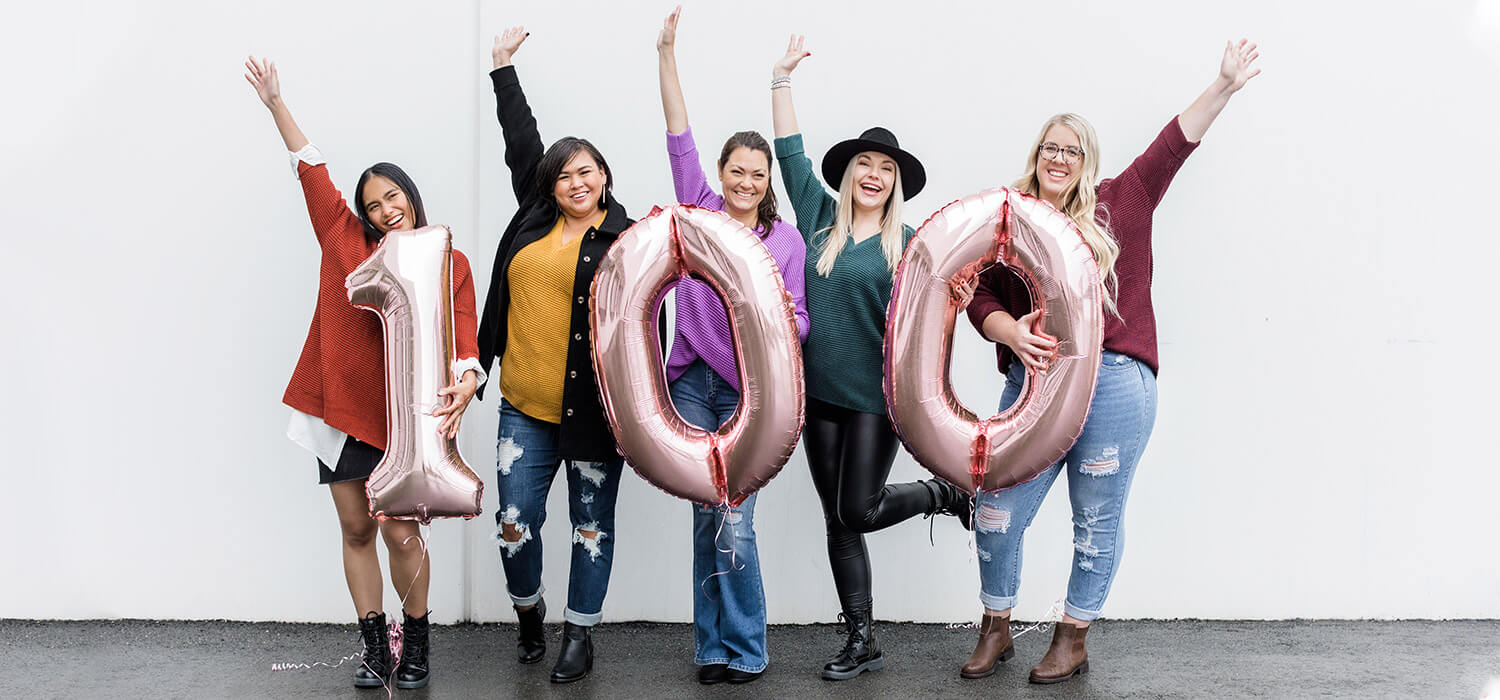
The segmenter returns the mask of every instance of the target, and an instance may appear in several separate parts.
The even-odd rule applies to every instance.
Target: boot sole
[[[522,664],[534,664],[542,661],[545,657],[545,647],[540,652],[533,656],[518,655],[518,662]]]
[[[846,680],[854,678],[866,671],[875,671],[883,668],[883,657],[877,657],[859,665],[850,671],[842,672],[837,672],[824,669],[821,674],[822,678],[829,680]]]
[[[1088,661],[1085,661],[1068,674],[1056,677],[1040,677],[1033,675],[1028,678],[1031,684],[1054,684],[1069,680],[1081,675],[1087,672],[1089,668]]]
[[[428,677],[424,677],[418,681],[402,681],[398,680],[395,685],[397,689],[417,689],[427,686],[429,681],[430,676]]]
[[[589,672],[585,672],[585,673],[577,676],[569,677],[562,677],[554,675],[550,678],[551,683],[556,684],[563,684],[572,683],[586,678],[589,674]]]
[[[358,688],[378,688],[383,686],[384,684],[379,680],[368,681],[356,680],[353,685]]]
[[[1013,646],[1003,651],[997,658],[995,662],[986,670],[978,673],[970,673],[961,670],[960,677],[966,679],[978,679],[988,677],[994,674],[998,669],[1001,663],[1007,661],[1015,656],[1015,651]]]

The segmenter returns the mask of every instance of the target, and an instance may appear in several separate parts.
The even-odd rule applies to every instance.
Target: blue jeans
[[[533,605],[542,597],[542,543],[539,537],[544,520],[547,497],[561,461],[558,455],[559,425],[529,417],[504,400],[500,403],[499,438],[497,449],[497,487],[500,509],[496,516],[500,528],[496,534],[510,597],[517,606]],[[624,460],[617,458],[604,462],[568,461],[567,478],[573,546],[569,574],[568,606],[564,612],[565,621],[590,627],[602,620],[602,606],[610,578],[615,536],[615,505]]]
[[[753,525],[754,494],[726,512],[723,508],[693,504],[693,565],[695,664],[724,664],[742,671],[759,673],[768,665],[765,601]],[[699,358],[669,388],[676,410],[688,423],[710,431],[716,430],[736,412],[739,393]]]
[[[1156,413],[1156,377],[1148,366],[1132,357],[1104,350],[1094,397],[1081,435],[1068,453],[1036,478],[1008,489],[980,493],[976,502],[975,528],[981,584],[980,600],[987,609],[1003,611],[1015,606],[1019,582],[1023,534],[1065,464],[1074,532],[1074,555],[1065,603],[1065,613],[1085,622],[1099,617],[1118,567],[1123,541],[1123,510],[1138,461],[1151,433]],[[1007,373],[1006,387],[999,405],[1003,408],[1013,403],[1020,393],[1025,368],[1015,361]]]

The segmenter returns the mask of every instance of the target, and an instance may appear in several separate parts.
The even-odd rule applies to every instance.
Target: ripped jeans
[[[1138,461],[1151,434],[1156,412],[1156,378],[1149,366],[1131,357],[1106,350],[1102,356],[1095,393],[1081,436],[1065,456],[1032,480],[1004,490],[980,493],[976,501],[975,526],[981,585],[980,601],[988,609],[1002,611],[1014,607],[1018,590],[1023,536],[1060,471],[1066,466],[1074,535],[1074,552],[1064,611],[1075,619],[1087,621],[1098,618],[1116,573],[1123,544],[1123,510]],[[1020,361],[1010,366],[1000,408],[1008,407],[1020,394],[1025,371]]]
[[[510,597],[516,606],[534,605],[542,596],[542,543],[540,537],[548,494],[562,460],[557,456],[559,425],[532,418],[502,399],[500,406],[499,435],[497,454],[498,529],[496,534]],[[593,626],[602,619],[602,607],[610,578],[615,535],[615,507],[624,460],[618,457],[605,462],[566,461],[570,519],[572,524],[568,600],[563,619],[576,625]]]

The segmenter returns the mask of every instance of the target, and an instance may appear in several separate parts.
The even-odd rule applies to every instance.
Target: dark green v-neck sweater
[[[837,202],[817,179],[812,161],[806,156],[800,133],[776,139],[774,145],[787,195],[795,212],[798,228],[806,242],[806,298],[811,328],[803,352],[807,396],[827,403],[867,413],[887,414],[883,388],[883,344],[887,311],[892,291],[893,272],[883,255],[878,235],[846,244],[826,277],[816,271],[826,235],[823,231],[834,224]],[[913,229],[903,225],[903,248],[913,235]]]

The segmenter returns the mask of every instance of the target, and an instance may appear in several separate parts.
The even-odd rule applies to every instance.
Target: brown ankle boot
[[[985,614],[981,622],[979,639],[974,652],[961,669],[960,676],[967,679],[983,678],[992,675],[1000,663],[1013,657],[1015,653],[1009,626],[1009,616],[1001,616]]]
[[[1085,646],[1085,636],[1089,627],[1082,627],[1059,621],[1055,626],[1053,639],[1044,657],[1038,665],[1030,671],[1030,683],[1047,684],[1062,682],[1088,671],[1087,652]]]

